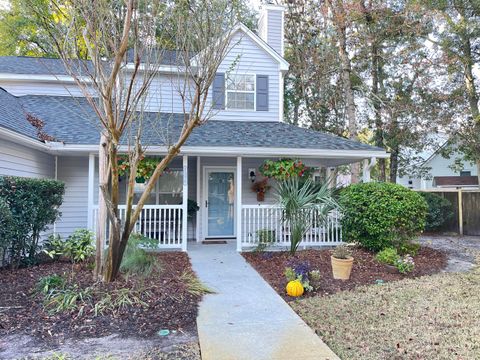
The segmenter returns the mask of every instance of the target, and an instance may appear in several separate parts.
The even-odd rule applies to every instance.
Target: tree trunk
[[[107,221],[107,209],[102,190],[101,190],[99,186],[98,203],[97,224],[93,224],[96,226],[96,245],[95,266],[94,275],[96,279],[100,279],[103,271],[105,242]],[[108,156],[106,151],[107,141],[106,136],[102,134],[99,147],[99,183],[100,185],[108,183]]]
[[[398,162],[399,150],[397,149],[392,149],[390,156],[390,182],[392,183],[396,183],[397,176],[398,172]]]
[[[354,102],[354,94],[350,77],[352,72],[351,65],[347,50],[346,25],[346,15],[343,4],[343,0],[338,0],[333,3],[329,0],[328,3],[333,15],[333,20],[337,31],[339,44],[338,47],[341,66],[341,76],[343,91],[345,97],[346,109],[346,115],[348,123],[349,139],[358,140],[355,103]],[[353,163],[351,167],[352,183],[357,183],[359,179],[360,165],[359,163]]]
[[[384,140],[382,116],[381,115],[382,109],[381,98],[381,94],[379,90],[379,85],[382,81],[381,61],[379,55],[379,49],[377,45],[372,40],[371,51],[372,61],[371,65],[372,69],[372,86],[373,104],[375,116],[375,145],[379,147],[384,147]],[[385,182],[386,180],[386,159],[383,158],[378,160],[379,176],[379,180]]]

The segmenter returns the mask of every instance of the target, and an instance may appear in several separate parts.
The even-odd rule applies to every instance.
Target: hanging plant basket
[[[160,158],[148,157],[143,157],[139,162],[137,167],[136,176],[136,183],[145,183],[153,174],[158,164],[162,159]],[[128,156],[119,156],[118,159],[119,178],[127,177],[130,170],[130,165]],[[167,167],[164,172],[169,171]]]
[[[274,161],[272,160],[266,160],[259,168],[261,175],[278,180],[284,180],[291,177],[307,178],[311,176],[314,170],[314,169],[307,166],[300,160],[289,159],[287,158]]]
[[[262,202],[265,200],[265,195],[266,191],[270,189],[271,185],[268,185],[268,178],[264,178],[263,180],[255,182],[252,186],[252,191],[256,193],[257,201]]]
[[[257,201],[261,202],[265,201],[265,192],[257,192],[256,199],[257,197]]]

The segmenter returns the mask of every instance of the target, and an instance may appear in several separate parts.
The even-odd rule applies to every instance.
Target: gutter
[[[10,141],[22,143],[24,145],[28,147],[34,148],[42,151],[47,152],[50,150],[50,146],[48,144],[44,143],[37,139],[26,136],[5,128],[0,127],[0,136]]]
[[[43,74],[39,75],[31,74],[20,74],[4,73],[0,73],[0,81],[6,81],[29,82],[33,81],[42,82],[51,82],[69,84],[76,84],[75,80],[71,76],[67,75],[55,75]],[[86,76],[78,76],[79,80],[86,83],[91,83],[92,81],[90,77]]]
[[[336,159],[341,159],[346,157],[356,159],[362,159],[375,157],[378,158],[389,158],[390,156],[387,152],[379,150],[337,150],[325,149],[283,148],[244,147],[222,147],[200,146],[182,146],[180,154],[186,155],[227,157],[234,156],[265,157],[266,156],[299,156],[309,158],[319,158],[317,157]],[[59,143],[51,143],[50,151],[58,153],[83,153],[98,152],[98,145],[74,145]],[[168,153],[168,147],[164,146],[146,146],[146,153],[153,155],[161,155]],[[124,145],[119,147],[119,152],[128,152],[128,146]]]

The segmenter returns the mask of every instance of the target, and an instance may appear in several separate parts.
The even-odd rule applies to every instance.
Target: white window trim
[[[228,75],[226,75],[225,80],[225,110],[232,110],[236,111],[249,112],[256,111],[256,95],[257,89],[256,74],[250,73],[235,73],[234,76],[253,76],[254,82],[254,89],[253,91],[241,90],[228,90],[227,87],[227,81]],[[254,101],[253,108],[251,109],[246,109],[232,108],[227,106],[228,102],[228,92],[239,93],[253,93],[254,97]]]

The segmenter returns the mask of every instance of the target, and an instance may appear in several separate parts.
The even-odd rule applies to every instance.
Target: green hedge
[[[447,222],[453,218],[454,214],[453,206],[449,200],[443,197],[433,193],[421,192],[420,194],[425,200],[428,206],[428,213],[427,213],[425,229],[427,231],[437,231],[442,229]]]
[[[362,246],[373,251],[379,251],[388,247],[398,247],[418,236],[424,228],[427,209],[427,204],[421,195],[400,185],[389,183],[377,183],[372,182],[351,185],[341,191],[340,202],[343,214],[342,223],[344,240],[348,242],[357,242]]]
[[[1,211],[9,215],[9,219],[6,221],[8,230],[0,232],[0,243],[3,247],[4,260],[8,260],[14,268],[24,262],[31,263],[35,261],[35,257],[37,253],[40,234],[47,229],[50,224],[53,224],[60,215],[58,208],[62,204],[64,192],[64,184],[58,181],[47,179],[39,179],[5,176],[0,178],[0,202],[4,205],[0,205]]]

